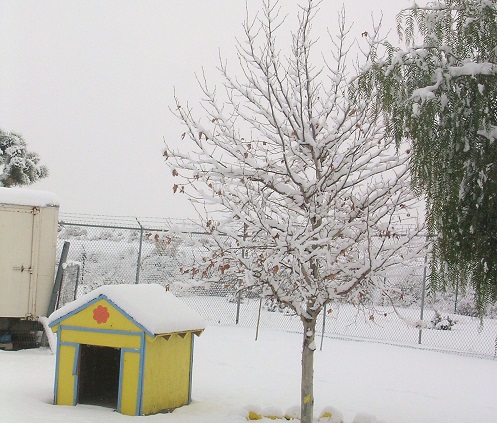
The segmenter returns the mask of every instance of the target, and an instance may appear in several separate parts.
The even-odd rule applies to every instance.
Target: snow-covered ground
[[[374,313],[362,312],[348,303],[327,308],[325,327],[325,334],[336,337],[354,338],[358,340],[369,340],[411,346],[418,346],[419,338],[419,330],[414,325],[420,321],[420,311],[417,307],[407,308],[396,307],[401,318],[395,313],[392,307],[377,307]],[[423,320],[426,327],[422,332],[422,347],[490,358],[495,357],[497,345],[497,319],[484,319],[482,326],[479,319],[466,316],[450,314],[451,318],[457,322],[450,330],[431,330],[431,321],[435,311],[426,309]],[[235,323],[237,303],[231,302],[225,297],[203,296],[186,296],[181,299],[204,317],[209,324],[229,325]],[[264,306],[261,311],[260,326],[264,328],[281,329],[293,332],[302,332],[302,325],[298,317],[279,312],[269,312]],[[259,299],[245,299],[240,306],[239,325],[256,328],[259,310]],[[323,313],[317,321],[317,330],[321,334]]]
[[[192,404],[168,414],[143,417],[122,416],[108,408],[84,405],[73,407],[51,405],[55,362],[55,356],[45,349],[12,352],[0,351],[0,421],[8,423],[39,422],[45,423],[129,422],[136,420],[152,423],[229,423],[246,422],[247,408],[278,407],[282,412],[299,403],[300,363],[300,335],[271,329],[260,329],[258,342],[254,340],[254,328],[209,326],[196,342],[195,348]],[[386,423],[497,423],[497,360],[481,359],[397,346],[325,338],[323,351],[316,351],[315,378],[316,415],[326,406],[333,406],[343,413],[345,423],[350,423],[359,412],[372,414]]]

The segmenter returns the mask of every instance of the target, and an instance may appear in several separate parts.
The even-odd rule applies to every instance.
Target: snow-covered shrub
[[[286,308],[285,305],[280,302],[275,298],[273,297],[269,297],[264,301],[263,308],[266,310],[270,312],[284,312]]]
[[[474,299],[464,297],[458,302],[457,307],[457,313],[461,315],[472,317],[476,317],[478,316],[478,312],[476,304],[474,300]]]
[[[487,313],[487,317],[494,318],[494,319],[497,318],[497,302],[492,305],[489,306]]]
[[[247,405],[246,409],[248,413],[247,418],[247,420],[261,420],[262,418],[262,412],[260,408],[260,407],[255,406],[252,405],[248,406]]]
[[[431,322],[431,326],[433,329],[442,330],[451,330],[452,328],[457,322],[456,320],[452,318],[448,315],[443,316],[437,311],[435,311],[435,315],[432,319]]]
[[[334,407],[328,406],[323,409],[318,420],[318,422],[327,423],[343,423],[344,421],[342,413]]]
[[[272,406],[269,407],[267,407],[262,410],[262,415],[267,418],[272,419],[270,420],[282,419],[284,418],[282,412],[279,408]]]
[[[88,233],[87,229],[82,227],[76,226],[69,226],[59,225],[58,229],[59,237],[63,239],[87,239]]]
[[[287,409],[284,415],[284,418],[287,420],[300,419],[301,413],[301,407],[297,405],[296,405]]]
[[[352,423],[382,423],[373,415],[368,414],[364,413],[358,413],[355,417]]]

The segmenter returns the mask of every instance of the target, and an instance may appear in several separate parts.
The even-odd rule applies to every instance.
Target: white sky
[[[174,104],[172,91],[175,87],[180,98],[192,101],[200,98],[194,74],[204,68],[211,82],[217,83],[215,69],[220,53],[234,64],[235,37],[242,38],[242,23],[245,17],[245,0],[138,1],[124,0],[89,0],[85,1],[61,0],[1,0],[0,8],[0,129],[22,133],[28,144],[28,148],[40,154],[42,163],[48,166],[51,175],[31,188],[52,191],[60,198],[62,212],[151,217],[193,217],[191,206],[178,195],[172,196],[173,179],[162,159],[163,140],[179,144],[182,131],[181,125],[168,109]],[[408,4],[407,0],[344,0],[348,19],[355,22],[353,33],[358,39],[362,32],[371,28],[371,12],[378,18],[383,11],[384,30],[394,26],[396,12]],[[326,36],[327,26],[332,32],[336,19],[335,12],[343,3],[335,0],[324,0],[319,15],[314,24],[314,35]],[[247,0],[252,13],[260,6],[260,0]],[[397,42],[396,33],[392,30],[391,39]],[[283,0],[286,8],[291,1]]]

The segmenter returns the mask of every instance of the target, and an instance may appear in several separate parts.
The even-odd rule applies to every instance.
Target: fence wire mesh
[[[259,330],[269,328],[298,332],[302,331],[301,320],[270,297],[263,297],[258,290],[238,291],[236,280],[224,280],[191,287],[184,283],[189,277],[188,270],[210,250],[212,238],[193,222],[179,222],[124,218],[109,218],[75,215],[63,215],[59,225],[59,257],[64,241],[71,242],[59,302],[59,306],[102,285],[132,283],[156,283],[165,286],[203,316],[209,324],[228,325],[238,324]],[[360,309],[345,303],[329,304],[320,316],[317,325],[323,338],[321,345],[326,345],[326,337],[341,337],[423,347],[471,355],[497,358],[497,306],[491,307],[483,320],[477,317],[472,292],[457,289],[438,294],[426,288],[426,259],[422,256],[418,261],[388,275],[388,283],[395,286],[397,294],[393,305],[380,296],[372,298],[368,308]],[[172,228],[181,236],[166,235],[165,231]],[[425,322],[426,328],[419,327],[421,321]]]

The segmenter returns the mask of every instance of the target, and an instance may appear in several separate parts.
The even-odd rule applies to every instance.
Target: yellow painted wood
[[[191,341],[192,333],[187,333],[185,337],[181,337],[177,334],[172,334],[167,341],[164,337],[158,337],[153,340],[147,336],[146,346],[145,365],[142,409],[144,414],[152,414],[163,410],[176,408],[189,403],[191,351]]]
[[[62,342],[67,342],[100,346],[105,346],[119,348],[125,348],[136,349],[140,348],[141,337],[137,335],[100,333],[81,330],[75,330],[63,329],[60,338]]]
[[[135,324],[132,320],[117,309],[104,299],[100,299],[99,301],[62,320],[59,324],[52,327],[52,331],[56,332],[59,325],[83,327],[93,329],[120,330],[125,331],[142,332],[143,330]],[[98,323],[98,321],[94,319],[94,312],[99,306],[107,308],[109,315],[108,319],[104,322]]]
[[[76,375],[73,374],[74,364],[77,359],[76,354],[76,346],[65,345],[61,345],[58,360],[58,376],[55,403],[59,405],[74,405],[75,392],[74,391]]]
[[[123,356],[124,363],[121,378],[122,378],[121,387],[121,406],[119,412],[126,415],[136,415],[139,410],[137,410],[137,403],[139,399],[139,381],[140,359],[140,353],[136,352],[124,352],[124,358]]]

